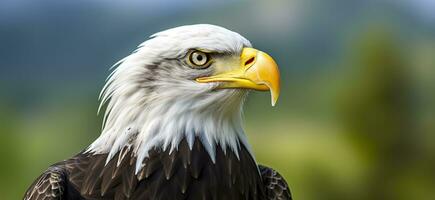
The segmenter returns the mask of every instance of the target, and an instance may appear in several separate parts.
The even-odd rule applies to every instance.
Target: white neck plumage
[[[164,89],[160,88],[159,94],[148,94],[145,100],[141,94],[133,94],[126,98],[112,94],[107,110],[101,136],[89,146],[88,151],[95,154],[101,154],[108,153],[107,162],[111,160],[115,154],[125,147],[131,148],[137,157],[136,171],[141,170],[143,160],[148,156],[148,152],[153,148],[169,149],[169,152],[176,151],[181,140],[185,139],[192,148],[195,138],[198,138],[214,163],[216,145],[220,145],[224,151],[230,150],[234,152],[237,157],[241,145],[243,145],[250,151],[242,125],[242,106],[247,92],[242,90],[218,90],[214,91],[212,86],[196,88],[197,91],[192,91],[193,86],[186,90],[186,83],[182,84],[170,84]],[[214,92],[211,97],[208,92]]]

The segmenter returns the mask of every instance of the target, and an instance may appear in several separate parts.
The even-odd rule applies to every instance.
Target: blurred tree
[[[354,44],[356,48],[351,57],[356,70],[350,80],[347,80],[347,88],[340,100],[340,116],[349,136],[350,141],[354,143],[367,160],[370,170],[361,192],[356,199],[408,199],[407,192],[401,190],[399,186],[403,184],[404,177],[409,175],[419,157],[418,139],[420,135],[418,131],[415,113],[413,86],[406,65],[406,56],[400,50],[398,41],[392,31],[377,26],[365,30],[364,35]]]

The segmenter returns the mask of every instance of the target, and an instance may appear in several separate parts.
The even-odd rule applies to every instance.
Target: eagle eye
[[[188,64],[195,68],[205,68],[209,66],[210,62],[210,55],[204,52],[196,50],[195,50],[191,52],[190,53],[188,57]]]

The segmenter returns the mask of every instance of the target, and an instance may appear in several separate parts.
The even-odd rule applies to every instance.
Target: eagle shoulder
[[[66,181],[64,169],[56,166],[52,166],[46,170],[43,174],[38,177],[29,188],[25,194],[24,200],[59,200],[64,199],[63,197],[65,189],[65,181]]]
[[[275,170],[266,166],[260,165],[259,164],[259,168],[263,182],[265,190],[266,199],[269,200],[292,200],[292,196],[289,188],[288,185],[283,176],[282,176]]]

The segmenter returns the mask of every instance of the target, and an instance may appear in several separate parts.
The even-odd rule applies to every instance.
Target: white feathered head
[[[137,170],[150,149],[154,147],[176,149],[180,141],[185,138],[189,145],[193,145],[193,140],[198,137],[214,161],[215,146],[219,144],[224,150],[229,149],[237,154],[240,142],[248,147],[242,126],[242,104],[249,89],[271,91],[272,102],[273,106],[278,98],[280,88],[278,68],[273,59],[265,53],[252,48],[251,43],[239,34],[218,26],[202,24],[177,27],[151,35],[150,39],[144,42],[131,54],[117,63],[100,95],[101,103],[100,108],[106,106],[102,134],[87,150],[91,153],[109,153],[108,160],[122,148],[129,144],[134,150],[138,158]]]

